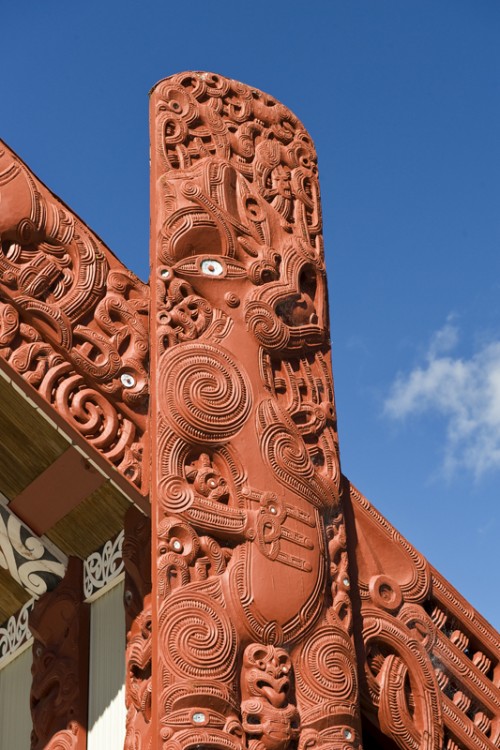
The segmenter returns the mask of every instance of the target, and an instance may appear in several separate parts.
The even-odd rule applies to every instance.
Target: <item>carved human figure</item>
[[[151,746],[151,673],[152,649],[151,626],[152,622],[151,603],[151,526],[150,519],[138,511],[135,506],[131,506],[125,514],[124,525],[123,558],[125,570],[125,580],[124,603],[126,619],[127,641],[125,657],[126,664],[125,687],[125,702],[127,707],[125,750],[149,750]]]
[[[293,668],[289,654],[285,649],[257,644],[252,644],[245,649],[241,674],[241,703],[242,723],[250,750],[282,750],[299,736],[300,720],[296,706],[290,703],[290,697]]]
[[[82,583],[82,562],[75,558],[70,558],[66,574],[54,590],[46,593],[37,601],[29,617],[29,626],[34,638],[30,703],[33,725],[30,750],[84,750],[86,745],[89,629],[89,605],[83,602]]]
[[[155,592],[161,733],[166,750],[180,750],[195,743],[213,747],[282,750],[292,745],[338,748],[359,743],[355,658],[351,640],[346,552],[340,500],[340,479],[316,159],[314,148],[304,128],[286,108],[263,93],[216,75],[190,73],[162,81],[152,93],[153,286],[153,376],[156,384],[153,417],[156,437],[154,519],[158,542]],[[331,572],[344,581],[329,579],[327,530],[335,519],[330,538]]]

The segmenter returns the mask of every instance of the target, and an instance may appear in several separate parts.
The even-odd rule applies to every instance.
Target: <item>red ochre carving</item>
[[[153,522],[156,551],[153,557],[153,679],[153,726],[158,747],[169,750],[198,746],[218,749],[285,750],[289,747],[350,748],[360,746],[356,661],[351,634],[352,620],[346,538],[340,494],[340,479],[316,156],[310,137],[292,113],[271,97],[245,85],[212,74],[187,73],[162,81],[152,92],[152,346]]]
[[[142,489],[142,445],[147,413],[147,378],[146,365],[148,354],[147,320],[148,304],[147,288],[113,256],[96,235],[41,183],[6,145],[0,142],[0,356],[47,400],[94,448],[105,456],[131,481]]]
[[[500,744],[500,642],[497,634],[387,521],[346,479],[344,495],[350,493],[354,522],[349,534],[358,540],[351,561],[356,574],[352,582],[359,595],[361,606],[355,623],[361,645],[357,656],[364,674],[361,682],[361,704],[364,717],[403,750],[462,750],[466,748],[492,750]]]
[[[151,691],[152,623],[151,600],[151,524],[150,519],[140,513],[134,506],[127,511],[125,518],[125,533],[122,551],[125,569],[125,587],[124,600],[127,630],[125,696],[127,710],[125,750],[148,750],[151,746],[151,714],[152,696]]]
[[[500,642],[496,632],[340,473],[329,338],[316,154],[307,132],[288,109],[260,91],[209,73],[185,73],[160,82],[152,92],[152,147],[151,414],[146,416],[147,288],[116,260],[93,233],[40,183],[6,146],[0,145],[0,356],[90,443],[145,493],[150,478],[142,468],[146,425],[150,433],[152,522],[132,508],[125,521],[126,704],[127,714],[125,750],[344,750],[361,747],[360,715],[368,750],[493,750],[500,747]],[[29,623],[35,638],[31,701],[34,725],[31,749],[85,750],[88,635],[88,605],[82,604],[80,563],[72,559],[65,580],[36,603]]]
[[[54,590],[43,595],[35,604],[29,618],[29,627],[34,637],[32,673],[33,677],[30,698],[33,727],[31,739],[31,750],[86,750],[88,673],[89,624],[89,605],[83,603],[82,586],[82,562],[75,558],[70,558],[66,575]]]

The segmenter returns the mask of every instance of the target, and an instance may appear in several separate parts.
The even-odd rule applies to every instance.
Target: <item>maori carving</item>
[[[259,644],[252,644],[245,649],[241,677],[241,707],[243,728],[248,739],[249,750],[282,750],[299,737],[300,719],[296,706],[289,702],[293,667],[288,652],[284,649],[269,646],[265,647]]]
[[[29,615],[34,606],[35,600],[31,599],[23,605],[21,609],[15,614],[10,617],[0,628],[0,666],[24,644],[31,638],[31,634],[29,630],[28,623]]]
[[[53,589],[64,575],[66,566],[66,558],[60,551],[58,558],[49,546],[47,541],[37,536],[0,500],[0,567],[8,570],[11,576],[33,596],[37,598],[49,590]]]
[[[151,584],[151,520],[142,514],[132,505],[126,513],[124,535],[122,551],[125,570],[125,588],[124,601],[127,631],[125,700],[127,709],[125,750],[150,750],[152,741],[151,734],[151,715],[152,705],[151,686],[152,637]]]
[[[360,746],[357,675],[351,633],[352,618],[332,375],[316,155],[308,133],[289,110],[262,92],[213,74],[187,73],[162,81],[152,93],[152,192],[153,196],[152,363],[153,393],[152,428],[157,440],[153,456],[154,600],[158,660],[159,744],[164,750],[179,750],[196,745],[229,750],[282,750],[315,746],[331,750]]]
[[[0,141],[0,355],[62,415],[85,438],[135,484],[142,488],[141,463],[142,443],[147,410],[147,370],[148,343],[146,318],[148,309],[147,288],[129,271],[123,267],[96,236],[37,180],[15,154]]]
[[[84,566],[84,574],[83,585],[84,595],[87,600],[100,590],[106,586],[120,575],[124,568],[122,553],[122,549],[124,538],[124,531],[121,531],[114,539],[110,539],[98,550],[89,555],[85,561]]]
[[[54,591],[44,594],[36,603],[29,617],[29,627],[34,637],[32,673],[33,677],[30,700],[33,723],[31,750],[85,750],[86,743],[88,668],[89,606],[82,601],[82,562],[75,558],[70,558],[66,575]]]
[[[361,687],[361,702],[364,714],[403,750],[410,748],[444,748],[451,750],[470,748],[494,748],[500,740],[500,692],[493,665],[498,663],[500,644],[497,634],[423,559],[354,487],[350,491],[358,539],[357,566],[359,577],[356,585],[361,597],[361,615],[363,623],[364,667],[365,674]]]
[[[365,608],[364,613],[364,629],[363,636],[367,653],[367,682],[372,704],[378,707],[378,717],[383,733],[394,739],[398,746],[404,749],[411,748],[418,750],[437,750],[442,747],[442,717],[436,678],[426,649],[432,650],[432,632],[424,634],[420,631],[423,643],[411,637],[397,619],[386,613],[382,615],[379,610]],[[410,604],[410,612],[400,612],[403,617],[416,617]],[[419,609],[415,608],[420,627],[424,624]]]

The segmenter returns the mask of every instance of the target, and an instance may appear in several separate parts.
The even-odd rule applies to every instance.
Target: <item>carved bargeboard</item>
[[[153,495],[153,533],[157,546],[153,571],[153,659],[153,694],[157,695],[158,716],[153,716],[164,750],[180,750],[191,746],[285,750],[288,746],[334,748],[360,745],[356,664],[352,642],[346,539],[339,491],[340,481],[316,155],[308,133],[288,109],[260,91],[213,74],[189,73],[162,81],[152,92],[152,373]]]
[[[116,259],[100,239],[32,174],[19,157],[0,140],[0,356],[28,383],[96,450],[144,493],[147,489],[142,469],[142,456],[147,417],[148,378],[147,373],[148,349],[148,287]]]

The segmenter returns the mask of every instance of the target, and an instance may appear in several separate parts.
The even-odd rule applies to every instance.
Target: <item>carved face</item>
[[[288,199],[292,199],[291,180],[291,170],[283,165],[279,165],[271,172],[272,189],[275,194],[284,197]]]
[[[151,596],[146,596],[145,601],[145,607],[133,621],[127,640],[127,650],[126,654],[128,671],[127,676],[127,694],[135,708],[143,714],[148,722],[151,716],[151,649],[152,645],[151,636]]]
[[[306,203],[309,199],[305,191],[300,188],[289,167],[271,168],[268,175],[269,187],[262,190],[266,198],[228,162],[214,159],[208,163],[193,168],[171,180],[169,186],[176,209],[167,217],[162,230],[163,260],[168,267],[165,272],[171,274],[169,284],[173,285],[175,277],[183,280],[203,299],[218,309],[232,296],[236,308],[242,302],[250,328],[254,328],[250,319],[257,318],[256,326],[262,332],[262,317],[271,321],[264,326],[280,339],[276,345],[267,334],[262,342],[270,347],[286,345],[296,348],[305,344],[322,342],[327,324],[324,277],[325,273],[320,241],[313,247],[305,238],[308,229],[302,230],[298,224],[307,222],[304,211],[288,221],[286,204],[303,205],[296,196],[300,194]]]
[[[34,726],[38,735],[43,737],[49,735],[53,726],[58,727],[59,717],[64,717],[73,703],[77,698],[79,690],[79,686],[74,663],[72,659],[61,657],[56,648],[47,647],[41,641],[35,640],[33,648],[33,677],[30,700]]]
[[[70,595],[57,597],[52,592],[45,595],[39,610],[34,610],[30,618],[30,626],[35,637],[33,648],[32,679],[30,702],[34,728],[33,733],[32,746],[37,747],[38,741],[53,734],[64,726],[69,716],[74,716],[78,703],[80,689],[78,673],[78,656],[79,652],[78,633],[78,601]]]
[[[255,697],[261,697],[274,707],[281,708],[287,705],[292,669],[290,657],[284,649],[252,643],[244,652],[241,685],[243,700]]]

